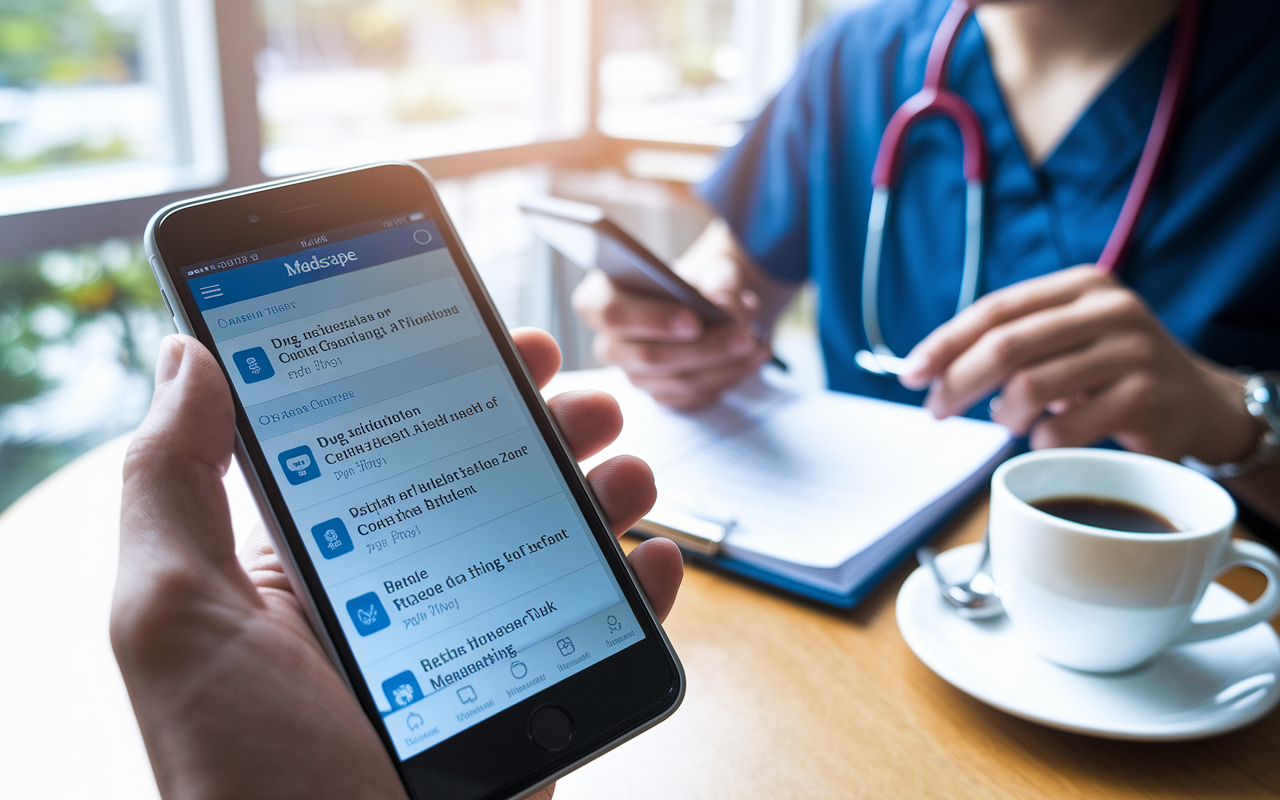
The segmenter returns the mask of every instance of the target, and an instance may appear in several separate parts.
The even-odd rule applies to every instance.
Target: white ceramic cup
[[[991,565],[997,592],[1019,638],[1045,658],[1067,667],[1094,672],[1115,672],[1139,666],[1170,646],[1225,636],[1269,619],[1280,609],[1280,557],[1260,544],[1230,538],[1237,511],[1231,497],[1221,486],[1197,472],[1166,460],[1114,450],[1065,448],[1039,451],[1018,456],[1001,465],[993,475],[990,520]],[[1127,502],[1160,513],[1178,529],[1175,533],[1129,533],[1084,525],[1042,512],[1030,503],[1063,496],[1087,496]],[[1212,621],[1190,620],[1213,577],[1239,564],[1259,569],[1269,580],[1264,595],[1236,616]]]

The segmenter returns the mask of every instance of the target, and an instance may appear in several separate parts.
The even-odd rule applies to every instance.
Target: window
[[[586,131],[588,42],[589,34],[588,0],[428,0],[412,3],[389,0],[258,0],[266,32],[266,47],[257,57],[258,105],[263,131],[262,172],[274,176],[390,158],[421,158],[526,145],[540,141],[577,138]]]
[[[135,426],[150,403],[151,377],[160,338],[174,329],[154,286],[140,243],[114,238],[96,244],[67,247],[0,264],[0,510],[44,476],[84,450]]]
[[[601,110],[599,127],[607,136],[719,146],[731,146],[741,137],[744,123],[755,116],[789,74],[799,48],[802,0],[605,0],[603,5],[608,16],[600,70]]]
[[[713,167],[715,147],[731,145],[792,68],[803,34],[829,13],[856,0],[0,0],[0,465],[0,508],[61,463],[108,437],[135,426],[147,405],[156,341],[170,326],[138,242],[147,218],[163,204],[187,195],[255,183],[274,176],[390,158],[421,159],[437,177],[441,193],[507,322],[547,326],[561,335],[568,364],[587,358],[587,341],[565,299],[579,273],[532,239],[517,208],[523,196],[550,191],[605,204],[666,255],[679,251],[706,218],[679,187]]]
[[[17,0],[0,8],[0,215],[160,194],[178,190],[212,186],[224,180],[225,161],[210,0]]]

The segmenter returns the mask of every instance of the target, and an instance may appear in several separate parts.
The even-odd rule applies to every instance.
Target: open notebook
[[[784,377],[752,379],[726,395],[718,405],[688,415],[669,411],[632,386],[621,371],[614,368],[563,373],[546,389],[547,396],[572,389],[597,388],[617,397],[625,418],[624,433],[611,448],[587,462],[586,468],[619,453],[642,456],[655,471],[660,501],[638,529],[640,533],[669,534],[691,552],[726,569],[832,605],[849,608],[858,602],[880,579],[983,486],[996,466],[1014,451],[1008,430],[995,424],[966,419],[937,420],[920,408],[833,392],[792,387]]]

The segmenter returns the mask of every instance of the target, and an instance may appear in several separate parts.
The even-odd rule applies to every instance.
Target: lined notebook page
[[[645,393],[632,386],[620,370],[612,368],[559,375],[546,392],[547,396],[570,389],[597,388],[616,396],[624,413],[624,432],[617,442],[588,465],[622,452],[644,457],[654,470],[661,504],[702,518],[735,523],[724,543],[725,554],[768,566],[777,561],[817,570],[834,570],[945,497],[992,461],[1011,441],[1007,430],[995,424],[960,418],[938,421],[923,409],[834,392],[791,388],[783,378],[752,379],[726,395],[720,404],[688,415],[660,407]]]

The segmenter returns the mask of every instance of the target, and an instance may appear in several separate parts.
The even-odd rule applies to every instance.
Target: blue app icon
[[[312,532],[318,547],[325,559],[332,559],[352,551],[354,549],[353,542],[343,521],[338,517],[313,526]]]
[[[391,620],[376,593],[370,592],[347,602],[347,608],[358,633],[362,636],[368,636],[389,626]]]
[[[408,670],[384,681],[382,685],[385,694],[393,710],[397,710],[405,707],[424,698],[419,684],[414,675]]]
[[[269,379],[275,375],[275,371],[262,346],[233,353],[233,361],[237,366],[244,382],[250,384]]]
[[[308,446],[302,446],[284,452],[279,455],[279,460],[286,477],[290,484],[297,485],[319,478],[321,474],[312,452]]]

